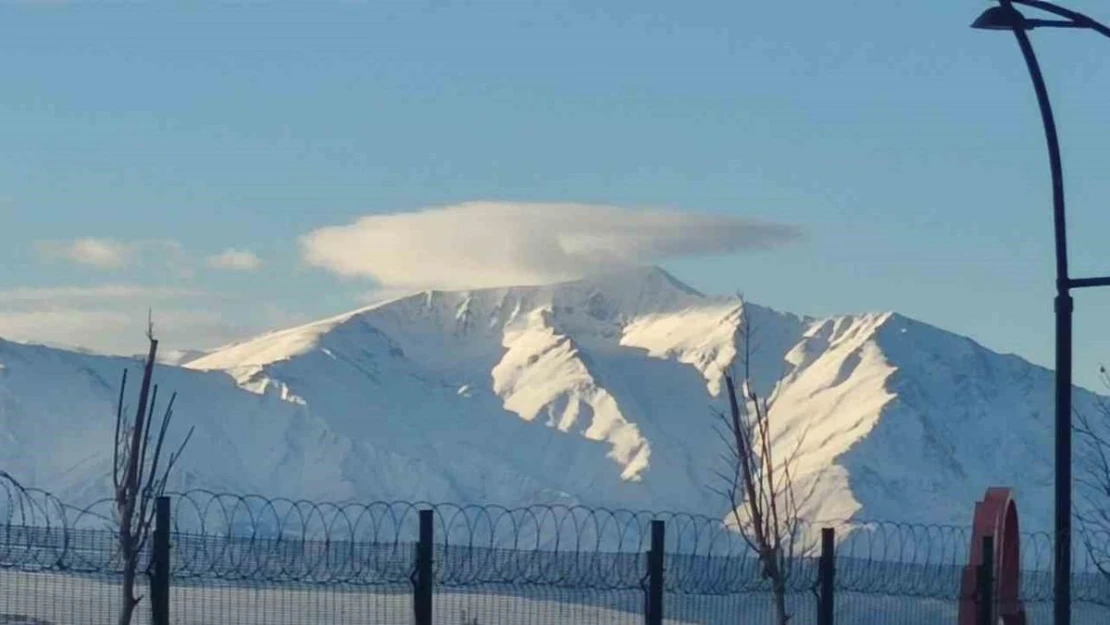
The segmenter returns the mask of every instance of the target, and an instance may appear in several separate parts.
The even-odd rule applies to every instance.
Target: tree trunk
[[[132,567],[125,566],[123,574],[121,604],[119,614],[118,625],[130,625],[132,621],[133,613],[137,603],[134,592],[135,572]]]
[[[786,587],[784,582],[777,580],[772,580],[773,622],[776,625],[787,625],[790,618],[786,606]]]
[[[118,625],[131,625],[134,611],[138,602],[135,597],[135,583],[137,575],[137,555],[131,543],[130,535],[128,533],[122,542],[121,551],[123,566],[121,585],[122,589],[121,603],[119,611]]]

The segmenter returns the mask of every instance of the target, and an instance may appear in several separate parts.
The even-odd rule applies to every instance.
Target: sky
[[[894,310],[1047,366],[1053,359],[1051,199],[1044,140],[1029,80],[1012,35],[967,27],[989,3],[969,0],[774,3],[560,0],[424,0],[345,2],[132,3],[5,1],[0,9],[0,336],[126,353],[140,352],[148,308],[167,348],[208,348],[261,331],[338,313],[413,288],[461,288],[558,279],[621,264],[657,263],[703,292],[744,295],[774,308],[812,315]],[[1110,117],[1110,44],[1091,32],[1034,32],[1058,117],[1064,152],[1073,275],[1110,273],[1104,240],[1110,229]],[[1076,293],[1076,377],[1081,384],[1100,389],[1096,368],[1110,357],[1110,290]],[[1105,3],[1075,0],[1067,6],[1110,21]]]

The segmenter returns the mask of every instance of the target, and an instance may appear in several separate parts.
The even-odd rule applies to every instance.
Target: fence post
[[[419,510],[419,540],[416,552],[416,564],[414,576],[414,607],[415,625],[432,625],[433,609],[433,513],[433,509]]]
[[[651,520],[651,541],[647,561],[647,591],[645,603],[645,625],[662,625],[663,621],[664,560],[665,536],[665,523],[661,520]]]
[[[982,559],[979,567],[978,602],[978,625],[995,625],[993,621],[993,602],[994,594],[993,590],[994,574],[994,536],[984,536],[982,540]]]
[[[169,625],[170,601],[170,497],[160,496],[155,500],[155,524],[153,532],[152,551],[152,569],[150,579],[150,585],[151,621],[152,625]]]
[[[818,608],[817,625],[834,625],[835,542],[835,530],[831,528],[821,528],[821,550],[819,564]]]

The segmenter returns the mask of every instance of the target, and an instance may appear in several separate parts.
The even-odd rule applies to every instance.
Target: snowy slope
[[[657,268],[556,285],[416,294],[183,359],[186,365],[158,367],[160,385],[179,392],[178,425],[195,424],[199,433],[183,461],[187,485],[315,499],[424,499],[513,504],[550,501],[724,514],[725,503],[711,491],[720,443],[711,426],[723,371],[735,362],[741,346],[736,327],[745,314],[755,330],[753,363],[756,387],[770,399],[777,454],[797,451],[797,469],[811,519],[875,518],[966,524],[973,502],[989,484],[1017,486],[1027,527],[1047,524],[1051,489],[1051,373],[1014,357],[993,353],[967,339],[891,313],[811,319],[695,292]],[[0,341],[0,465],[28,482],[83,499],[106,492],[108,454],[118,376],[137,361]],[[1077,408],[1093,399],[1077,390]]]

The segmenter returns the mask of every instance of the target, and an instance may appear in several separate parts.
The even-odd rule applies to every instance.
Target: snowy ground
[[[382,587],[223,585],[206,582],[198,585],[176,584],[171,593],[172,621],[179,625],[345,625],[384,624],[409,625],[412,621],[411,593],[406,586]],[[484,625],[634,625],[642,623],[643,594],[636,590],[589,591],[548,587],[479,587],[437,591],[434,608],[436,624],[457,625],[474,622]],[[48,573],[0,572],[0,623],[7,625],[99,625],[112,622],[118,604],[118,587],[112,579]],[[955,622],[958,605],[956,600],[843,593],[838,595],[837,623],[856,625],[932,625]],[[764,592],[721,595],[666,595],[666,622],[675,625],[682,623],[770,625],[769,600]],[[814,600],[809,592],[792,595],[789,603],[795,625],[809,625],[815,621]],[[1110,623],[1110,608],[1078,602],[1074,609],[1076,625]],[[1050,622],[1051,606],[1047,602],[1028,604],[1031,625]],[[136,615],[136,625],[148,625],[149,615],[145,602]]]

